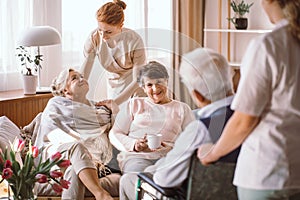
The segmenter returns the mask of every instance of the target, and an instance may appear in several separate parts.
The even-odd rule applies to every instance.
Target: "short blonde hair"
[[[197,90],[199,92],[207,99],[212,101],[216,101],[225,98],[227,93],[232,91],[232,83],[231,78],[230,67],[227,61],[223,56],[216,52],[210,49],[204,48],[198,48],[188,53],[183,55],[182,60],[179,71],[182,79],[182,82],[186,85],[190,92],[193,90]]]
[[[64,69],[58,76],[53,79],[51,86],[51,91],[54,96],[65,96],[64,91],[66,87],[68,77],[70,72],[75,71],[73,68],[67,68],[69,69]]]

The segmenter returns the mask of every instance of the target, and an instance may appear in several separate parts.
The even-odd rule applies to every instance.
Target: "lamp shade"
[[[60,34],[55,28],[48,26],[34,26],[25,30],[21,35],[21,37],[18,42],[18,45],[23,46],[29,46],[27,47],[34,46],[44,46],[53,45],[61,43],[61,38]]]

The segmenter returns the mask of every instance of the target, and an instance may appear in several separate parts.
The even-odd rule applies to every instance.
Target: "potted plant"
[[[235,14],[236,15],[232,18],[228,18],[228,20],[229,20],[235,25],[236,29],[247,29],[248,24],[248,20],[245,16],[246,13],[249,13],[250,9],[250,7],[254,4],[253,2],[249,4],[244,2],[244,0],[243,0],[239,3],[234,1],[231,1],[230,5]]]
[[[42,68],[41,67],[40,63],[42,60],[42,55],[39,54],[34,56],[34,59],[32,59],[30,54],[27,49],[23,46],[20,46],[16,48],[18,52],[17,55],[20,59],[21,67],[22,67],[21,72],[23,75],[24,90],[24,94],[36,94],[37,80],[36,72],[38,71],[38,67]]]

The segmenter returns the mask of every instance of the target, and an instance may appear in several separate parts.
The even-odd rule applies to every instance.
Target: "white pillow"
[[[5,116],[1,116],[0,119],[0,147],[3,151],[7,148],[5,147],[10,147],[10,145],[9,141],[13,142],[16,137],[20,139],[22,139],[20,135],[20,130],[10,119]]]

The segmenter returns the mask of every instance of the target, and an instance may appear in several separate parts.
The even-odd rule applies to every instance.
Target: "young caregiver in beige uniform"
[[[137,33],[132,30],[123,27],[124,18],[124,14],[123,10],[126,8],[126,4],[122,1],[118,0],[114,0],[113,2],[108,2],[98,9],[96,15],[98,23],[98,28],[92,31],[84,46],[84,54],[86,58],[81,70],[87,80],[94,64],[95,57],[97,56],[101,65],[107,72],[107,99],[112,99],[119,105],[128,99],[132,96],[144,96],[144,94],[136,82],[135,74],[139,66],[146,64],[146,58],[143,40]]]

